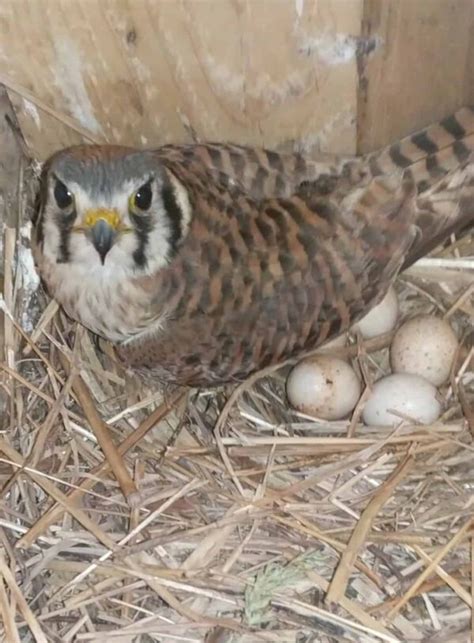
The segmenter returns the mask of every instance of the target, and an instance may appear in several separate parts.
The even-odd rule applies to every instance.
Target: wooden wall
[[[0,7],[0,82],[6,86],[28,146],[40,160],[57,148],[84,140],[151,146],[170,141],[221,140],[283,148],[297,147],[314,154],[321,152],[354,154],[381,146],[470,102],[474,103],[474,0],[2,0]]]

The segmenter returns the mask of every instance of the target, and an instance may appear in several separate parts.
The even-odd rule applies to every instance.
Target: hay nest
[[[220,642],[389,641],[469,641],[471,632],[473,503],[474,433],[472,349],[474,238],[454,239],[404,274],[396,283],[403,319],[419,312],[435,312],[450,319],[463,342],[449,383],[442,390],[444,414],[433,426],[418,426],[403,418],[396,429],[369,428],[360,423],[360,407],[348,421],[329,422],[303,416],[289,409],[284,392],[284,372],[279,370],[238,387],[211,391],[155,391],[137,384],[95,345],[93,337],[66,318],[36,287],[28,247],[27,208],[22,207],[19,226],[6,227],[4,237],[4,309],[0,390],[1,423],[0,446],[0,608],[2,641]],[[353,360],[368,385],[388,368],[387,350],[391,337],[383,337],[337,349]]]

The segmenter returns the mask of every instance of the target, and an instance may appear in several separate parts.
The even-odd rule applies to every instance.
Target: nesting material
[[[21,221],[5,230],[4,315],[0,325],[2,422],[0,448],[0,640],[144,643],[180,641],[234,643],[318,641],[322,642],[468,641],[471,632],[472,570],[471,562],[474,380],[470,334],[474,320],[472,270],[451,268],[453,262],[474,255],[474,240],[468,236],[436,251],[437,273],[413,268],[396,283],[402,320],[421,314],[444,316],[455,329],[460,343],[448,383],[438,388],[444,415],[424,427],[400,417],[396,427],[366,426],[359,421],[372,386],[391,373],[388,356],[391,334],[332,347],[340,360],[350,360],[367,386],[350,417],[336,421],[316,419],[290,408],[285,397],[284,369],[218,391],[150,390],[118,368],[106,352],[97,351],[94,338],[71,322],[39,292],[27,306],[15,271],[9,269],[18,242],[28,255],[27,238],[15,236],[28,215],[20,207]],[[112,468],[105,458],[94,430],[95,417],[100,417],[116,449]],[[77,389],[69,366],[78,366],[87,395]],[[139,490],[139,504],[130,506],[125,487]],[[116,482],[125,467],[133,485]],[[35,330],[23,334],[17,320],[26,321]]]

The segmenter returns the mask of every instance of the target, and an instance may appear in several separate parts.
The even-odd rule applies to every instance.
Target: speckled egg
[[[401,326],[396,333],[390,349],[390,359],[393,372],[400,373],[410,373],[422,376],[436,386],[443,384],[449,377],[458,346],[457,337],[449,323],[441,318],[430,315],[420,315],[408,321]]]
[[[437,420],[441,412],[441,405],[437,398],[437,389],[432,384],[422,377],[412,374],[393,374],[382,378],[375,383],[371,393],[364,407],[362,416],[365,424],[380,426],[395,426],[401,422],[402,418],[392,413],[394,411],[424,424],[428,424]]]
[[[358,377],[350,365],[345,361],[329,355],[318,355],[304,360],[297,364],[289,374],[286,387],[288,399],[291,405],[298,410],[306,414],[328,420],[337,420],[345,417],[353,410],[359,399],[361,391],[361,385]]]

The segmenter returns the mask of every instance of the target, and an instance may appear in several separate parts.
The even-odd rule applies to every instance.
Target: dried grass
[[[4,236],[5,277],[3,322],[0,405],[3,409],[0,442],[0,601],[2,641],[212,642],[395,641],[467,641],[471,639],[474,455],[472,337],[474,240],[470,236],[439,251],[403,275],[397,283],[404,317],[420,312],[441,312],[455,325],[463,343],[449,384],[443,388],[444,414],[434,426],[417,426],[404,419],[394,431],[363,426],[358,412],[346,421],[328,422],[294,413],[285,402],[283,372],[275,371],[233,390],[160,392],[132,382],[105,353],[97,351],[90,334],[81,331],[38,293],[25,311],[20,276],[8,269],[18,243],[27,243],[8,227]],[[388,369],[386,337],[341,349],[370,380]],[[27,313],[35,321],[33,333],[24,333],[18,322]]]

